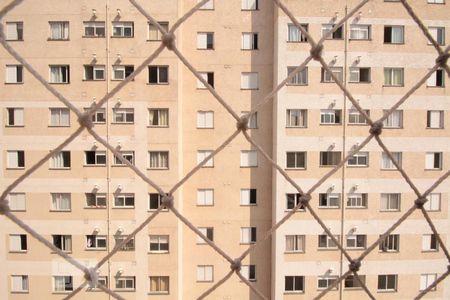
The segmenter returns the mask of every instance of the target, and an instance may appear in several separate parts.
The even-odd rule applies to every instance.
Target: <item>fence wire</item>
[[[391,233],[416,210],[420,211],[436,238],[449,263],[442,275],[414,298],[420,299],[450,275],[450,254],[423,205],[428,201],[426,197],[439,185],[450,176],[450,170],[443,175],[422,194],[408,175],[397,162],[381,138],[384,120],[409,98],[439,68],[444,69],[450,78],[450,68],[447,62],[449,57],[450,45],[443,49],[432,36],[420,18],[406,0],[399,1],[438,53],[435,64],[424,76],[379,119],[374,121],[370,117],[355,99],[339,78],[332,72],[322,55],[325,40],[371,0],[363,0],[354,8],[317,42],[313,38],[300,24],[284,3],[278,0],[272,0],[275,6],[281,9],[306,38],[311,47],[309,56],[255,106],[246,114],[240,117],[226,101],[218,94],[189,62],[177,48],[175,30],[210,0],[203,0],[193,7],[184,15],[167,31],[147,12],[134,0],[128,1],[163,34],[160,46],[146,59],[140,64],[132,74],[122,81],[87,111],[83,112],[79,110],[63,95],[54,88],[22,57],[6,42],[3,24],[0,23],[0,42],[7,52],[19,62],[51,93],[76,115],[80,126],[62,143],[41,159],[10,184],[0,196],[0,212],[36,239],[72,265],[84,273],[84,282],[63,299],[71,299],[87,285],[94,286],[117,299],[125,299],[114,291],[98,282],[98,270],[106,262],[121,248],[156,217],[162,209],[169,209],[182,222],[220,255],[230,263],[230,271],[196,299],[204,299],[225,282],[235,273],[243,283],[262,299],[270,299],[261,292],[244,276],[240,273],[242,260],[265,241],[299,209],[304,207],[318,223],[327,235],[337,246],[348,261],[348,270],[313,299],[320,299],[352,274],[371,300],[375,298],[363,280],[359,278],[358,273],[364,258],[372,251]],[[138,175],[144,181],[159,192],[162,198],[162,205],[93,267],[89,268],[58,248],[11,212],[6,198],[19,184],[56,154],[72,142],[84,129]],[[91,117],[97,110],[145,69],[165,48],[173,52],[180,60],[230,114],[236,121],[236,130],[223,143],[187,174],[167,192],[123,157],[117,149],[95,132]],[[249,116],[268,104],[284,85],[313,60],[318,61],[325,71],[329,73],[335,82],[352,104],[366,119],[370,127],[368,136],[362,143],[347,154],[343,160],[326,174],[306,192],[264,151],[247,132]],[[288,213],[265,233],[264,237],[250,246],[238,257],[234,259],[208,238],[175,208],[173,193],[195,174],[210,159],[217,155],[240,134],[245,138],[301,195],[299,203]],[[416,196],[414,204],[371,245],[357,257],[352,257],[309,204],[312,193],[337,171],[356,153],[365,147],[373,138],[388,156]],[[25,1],[23,0],[13,0],[0,11],[0,22],[13,9]]]

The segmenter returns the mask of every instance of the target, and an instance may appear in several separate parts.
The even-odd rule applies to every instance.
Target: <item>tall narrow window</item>
[[[50,28],[50,35],[49,40],[68,40],[69,38],[69,22],[65,21],[66,22],[49,22]]]
[[[446,85],[444,84],[445,78],[445,73],[443,69],[438,69],[433,73],[432,73],[430,77],[427,80],[427,86],[430,87],[443,87]]]
[[[308,41],[306,35],[305,35],[293,24],[288,24],[288,39],[287,37],[288,42],[306,42]],[[308,32],[308,24],[300,24],[301,27],[307,32]]]
[[[438,251],[439,249],[439,243],[437,238],[435,234],[425,234],[423,235],[422,236],[422,250],[425,251]]]
[[[21,65],[6,65],[6,78],[5,82],[9,84],[12,84],[23,83],[23,66]]]

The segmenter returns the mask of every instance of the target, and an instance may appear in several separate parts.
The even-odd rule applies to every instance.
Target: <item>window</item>
[[[214,88],[214,73],[212,72],[199,72],[199,75],[212,87],[210,88]],[[201,81],[197,79],[197,89],[205,89],[207,88]]]
[[[13,169],[24,168],[25,166],[25,162],[24,151],[7,151],[7,168]]]
[[[119,151],[119,152],[125,160],[129,162],[132,165],[134,165],[134,151]],[[118,156],[114,155],[114,159],[113,164],[115,166],[125,166],[126,164],[120,160]]]
[[[254,89],[258,89],[258,73],[253,72],[251,73],[247,72],[243,72],[242,74],[241,72],[241,89],[250,89],[250,90]]]
[[[287,83],[289,85],[307,85],[308,83],[308,68],[306,67],[300,71],[297,72],[294,77],[290,79]],[[291,66],[293,67],[287,67],[287,71],[288,75],[294,71],[297,67]]]
[[[134,123],[134,108],[113,108],[113,123],[130,123],[130,124]]]
[[[436,280],[437,278],[437,274],[421,274],[420,279],[420,291],[422,291],[426,289],[432,285]],[[432,288],[431,289],[432,291],[436,290],[436,286]]]
[[[369,153],[367,152],[357,152],[359,153],[355,153],[347,162],[348,166],[359,167],[367,167],[368,165]]]
[[[119,251],[134,251],[135,249],[135,242],[134,237],[127,242],[121,247],[120,247]],[[125,240],[128,236],[124,235],[116,236],[118,235],[114,236],[115,242],[116,247]]]
[[[390,234],[383,240],[379,243],[379,250],[383,252],[398,252],[399,250],[399,243],[400,235],[398,234]]]
[[[149,249],[151,253],[168,253],[169,251],[169,235],[150,235],[150,244]]]
[[[197,153],[197,164],[199,164],[203,162],[208,156],[212,154],[212,151],[210,150],[198,150]],[[214,158],[212,157],[201,167],[213,167],[214,165]]]
[[[356,278],[354,275],[350,275],[346,277],[344,281],[344,288],[347,289],[361,289],[362,287],[361,283],[359,282],[365,283],[365,279],[366,279],[365,275],[358,275]]]
[[[341,122],[341,120],[342,110],[328,109],[324,109],[320,110],[320,115],[321,123],[319,124],[340,124]]]
[[[72,276],[53,276],[53,288],[54,292],[66,292],[73,291],[73,281]]]
[[[285,247],[285,252],[305,252],[305,235],[286,235],[285,238],[286,242]]]
[[[214,49],[214,33],[212,32],[198,32],[197,35],[197,49],[199,49],[206,50],[204,49],[210,50]]]
[[[199,8],[199,10],[213,10],[214,8],[214,0],[210,0],[208,1]],[[198,0],[196,1],[200,2],[203,0]]]
[[[158,28],[158,27],[151,23],[149,23],[149,38],[148,36],[149,41],[161,41],[163,35]],[[167,33],[169,30],[169,23],[167,22],[158,22],[158,23]]]
[[[243,167],[257,167],[257,152],[253,150],[243,150],[241,151],[240,160],[240,166]]]
[[[98,108],[93,114],[91,119],[93,123],[98,123],[96,124],[105,123],[106,121],[106,112],[104,108]],[[87,110],[89,109],[84,109]]]
[[[244,227],[240,228],[240,243],[242,244],[246,244],[255,243],[256,241],[256,233],[257,235],[256,227]]]
[[[214,190],[212,189],[198,189],[197,192],[197,205],[202,206],[210,206],[214,205]]]
[[[435,234],[426,234],[422,235],[422,250],[425,251],[438,251],[439,249],[439,244],[438,239],[437,239]]]
[[[133,276],[123,276],[119,277],[116,277],[115,284],[115,289],[120,290],[135,290],[135,277]]]
[[[400,204],[401,194],[399,193],[383,193],[381,194],[380,203],[380,211],[400,211]]]
[[[50,28],[50,35],[49,40],[69,40],[69,22],[65,21],[66,22],[49,22]]]
[[[213,128],[214,126],[214,112],[212,111],[198,111],[197,114],[197,128]]]
[[[113,65],[112,68],[113,69],[112,76],[113,76],[112,79],[115,80],[123,80],[129,76],[134,72],[134,66],[132,65]]]
[[[254,265],[242,265],[241,267],[240,274],[249,281],[256,281],[256,266]]]
[[[445,45],[445,27],[428,27],[428,30],[430,34],[436,42],[440,45]],[[429,45],[432,43],[428,42]]]
[[[332,34],[327,37],[327,39],[343,39],[343,26],[341,25],[340,27],[335,30]],[[333,24],[322,24],[322,35],[323,37],[327,35],[330,31],[332,31],[335,25]]]
[[[83,79],[87,81],[104,80],[105,80],[105,66],[103,65],[84,65],[84,77]]]
[[[440,211],[441,194],[439,193],[430,193],[428,197],[427,198],[428,201],[425,203],[423,207],[428,211]]]
[[[433,4],[444,4],[445,2],[445,0],[428,0],[428,3]]]
[[[384,68],[384,86],[403,86],[404,84],[404,69],[402,68]]]
[[[83,22],[84,32],[84,37],[105,37],[105,22]]]
[[[337,280],[337,276],[322,276],[318,278],[318,289],[320,290],[328,288],[328,287],[333,285],[336,281]],[[332,288],[335,290],[337,290],[338,287],[336,286]]]
[[[242,7],[241,5],[242,10],[257,10],[259,9],[258,4],[258,0],[242,0]]]
[[[213,241],[214,239],[214,228],[212,227],[199,227],[198,229],[208,240]],[[203,239],[203,238],[198,235],[197,236],[197,244],[206,244],[206,243]]]
[[[387,275],[378,275],[378,291],[396,291],[397,287],[397,275],[395,274],[389,274]]]
[[[102,250],[106,249],[107,241],[107,237],[104,235],[86,235],[86,249],[101,250]]]
[[[106,276],[98,276],[97,280],[97,284],[96,285],[88,286],[88,291],[93,290],[98,290],[100,286],[108,287],[108,277]]]
[[[245,33],[242,33],[241,50],[257,50],[258,48],[258,33],[250,32],[243,32]]]
[[[149,111],[149,126],[152,127],[168,127],[169,125],[169,109],[165,108],[150,108]]]
[[[149,209],[150,211],[154,211],[160,208],[162,203],[162,196],[158,193],[149,193]],[[164,208],[163,208],[163,210],[168,210]]]
[[[404,26],[384,26],[384,43],[389,44],[403,44],[404,42]]]
[[[323,68],[321,70],[321,82],[328,83],[335,82],[330,72],[329,72]],[[342,82],[343,78],[343,68],[341,67],[329,67],[330,71],[331,69],[332,74],[334,74],[338,80]]]
[[[370,40],[371,38],[371,26],[369,25],[351,24],[350,27],[350,39],[353,40]]]
[[[135,195],[130,193],[131,194],[116,194],[114,197],[114,207],[121,208],[134,208],[135,202]]]
[[[306,152],[286,152],[286,168],[293,169],[306,169]]]
[[[383,122],[383,126],[386,128],[402,128],[403,126],[403,111],[401,110],[396,110],[389,114],[388,116]],[[383,113],[385,113],[388,111],[384,110]]]
[[[10,248],[10,252],[23,252],[27,251],[27,238],[26,234],[13,234],[9,235]]]
[[[51,193],[52,203],[52,208],[50,209],[57,211],[70,211],[71,209],[71,194],[69,193]]]
[[[305,283],[304,282],[305,280],[304,276],[285,276],[285,292],[304,292]]]
[[[287,210],[291,210],[295,208],[300,202],[300,197],[301,197],[300,193],[287,193],[286,196],[286,208]],[[305,209],[306,208],[302,205],[301,204],[298,210],[299,211],[304,211]]]
[[[49,66],[50,70],[50,81],[48,82],[53,83],[66,84],[70,83],[70,69],[69,65],[51,65]]]
[[[364,115],[359,112],[358,110],[354,109],[350,109],[349,112],[348,124],[359,124],[363,125],[367,124],[367,120],[364,116]],[[370,116],[370,111],[368,110],[364,110],[367,115]]]
[[[445,74],[443,69],[437,69],[427,80],[427,86],[430,87],[443,87],[445,86],[444,81],[445,83]]]
[[[303,109],[287,109],[286,112],[286,127],[306,127],[307,125],[307,110]]]
[[[349,82],[356,83],[369,83],[371,80],[370,76],[371,74],[371,69],[366,67],[350,67],[350,73]]]
[[[337,248],[337,246],[333,239],[326,234],[321,234],[323,235],[318,235],[318,248],[321,249],[333,249]],[[334,235],[335,239],[338,240],[339,240],[339,235]]]
[[[288,24],[288,42],[306,42],[308,41],[306,35],[305,35],[293,24]],[[301,27],[307,32],[308,32],[308,24],[300,24]]]
[[[350,249],[365,249],[366,247],[367,236],[365,235],[357,234],[359,235],[348,235],[346,238],[346,247]]]
[[[89,166],[93,166],[97,165],[102,166],[106,165],[106,151],[85,151],[85,165]]]
[[[169,276],[150,276],[150,294],[168,294],[169,292]]]
[[[169,83],[168,76],[168,66],[150,66],[148,67],[149,71],[149,84],[167,84]]]
[[[23,83],[23,66],[21,65],[6,65],[6,78],[5,82],[9,84]]]
[[[11,292],[18,293],[24,293],[28,292],[29,288],[29,280],[28,275],[11,275]]]
[[[334,166],[340,163],[342,154],[341,153],[340,151],[321,151],[320,154],[320,166]]]
[[[152,169],[169,169],[169,152],[167,151],[149,151],[149,168]]]
[[[6,22],[6,40],[9,41],[23,41],[23,22]]]
[[[50,108],[50,126],[59,127],[66,126],[70,126],[70,113],[68,108]]]
[[[50,168],[53,169],[66,169],[71,167],[71,156],[70,151],[59,151],[61,152],[57,153],[51,157],[50,162]]]
[[[54,246],[64,252],[71,252],[72,250],[72,236],[70,235],[52,235],[53,243]]]
[[[200,265],[198,266],[197,267],[197,282],[212,282],[213,280],[213,266],[211,265]]]
[[[133,37],[134,35],[134,23],[132,22],[113,22],[112,25],[112,36],[115,37]]]
[[[248,119],[247,126],[249,129],[256,129],[258,127],[257,122],[257,118],[258,114],[259,113],[255,112],[249,115],[249,111],[242,111],[241,113],[241,117],[247,115]]]
[[[347,208],[367,208],[367,204],[368,194],[366,193],[352,193],[347,195]]]
[[[427,152],[425,155],[425,169],[430,170],[441,170],[442,168],[442,152]]]
[[[320,193],[319,196],[319,207],[324,208],[339,208],[340,204],[340,194],[336,193]]]
[[[22,108],[7,108],[7,122],[6,126],[24,126],[24,109]]]
[[[26,200],[25,193],[10,193],[8,196],[8,203],[11,211],[25,211],[26,209]]]
[[[88,193],[85,194],[86,202],[86,208],[106,208],[107,203],[106,194]]]
[[[255,189],[241,189],[240,192],[240,205],[244,206],[251,205],[256,205],[257,203],[257,190]]]

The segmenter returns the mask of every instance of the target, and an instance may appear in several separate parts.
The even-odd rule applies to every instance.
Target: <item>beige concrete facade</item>
[[[48,81],[78,109],[86,109],[120,84],[125,74],[137,68],[160,44],[161,35],[148,25],[148,20],[127,0],[59,1],[25,1],[2,19],[10,45]],[[71,152],[44,164],[15,188],[9,199],[16,215],[53,243],[87,266],[92,266],[114,248],[116,237],[130,233],[155,210],[155,190],[84,131],[63,150]],[[207,155],[221,145],[236,129],[236,121],[173,53],[165,49],[155,60],[104,105],[104,121],[99,111],[94,130],[133,162],[136,167],[167,192]],[[195,69],[202,73],[237,114],[251,111],[288,73],[288,67],[297,66],[308,57],[310,45],[289,32],[287,16],[270,1],[257,1],[257,9],[244,9],[245,1],[213,1],[197,12],[176,31],[176,46]],[[175,207],[231,257],[238,257],[255,241],[260,241],[268,230],[288,213],[287,194],[298,193],[258,152],[253,164],[243,165],[244,156],[255,149],[240,135],[174,192]],[[369,1],[357,19],[352,16],[342,29],[342,37],[325,41],[323,57],[334,67],[340,67],[347,87],[374,121],[399,100],[433,65],[437,55],[398,1]],[[321,164],[321,151],[337,151],[340,158],[368,136],[368,124],[349,124],[351,103],[334,83],[327,82],[318,62],[309,62],[306,82],[284,86],[272,101],[260,108],[248,134],[306,191],[332,168]],[[163,211],[134,238],[134,250],[119,251],[100,270],[99,276],[106,276],[109,287],[127,299],[195,299],[219,281],[231,270],[228,262],[205,243],[171,212]],[[348,251],[357,257],[411,207],[416,196],[398,172],[387,167],[380,148],[373,140],[364,149],[368,163],[351,166],[345,165],[312,194],[311,207],[346,247],[346,239],[364,235],[364,245]],[[26,70],[16,69],[17,62],[1,47],[0,52],[0,72],[4,79],[0,91],[1,135],[0,186],[2,190],[78,129],[77,115],[69,111]],[[252,270],[251,283],[270,299],[311,299],[320,292],[319,281],[323,276],[330,280],[346,272],[348,263],[338,249],[318,246],[323,230],[308,212],[297,212],[271,236],[247,256],[242,264]],[[400,127],[383,129],[382,139],[391,151],[401,152],[402,166],[422,193],[449,169],[449,79],[445,74],[442,86],[422,86],[398,109],[402,110]],[[84,282],[81,273],[27,234],[25,246],[20,237],[24,231],[1,216],[0,237],[0,299],[60,299]],[[383,251],[377,248],[364,259],[361,269],[367,285],[377,299],[410,299],[419,293],[423,274],[428,281],[446,271],[447,262],[442,249],[422,249],[431,231],[420,212],[415,212],[393,232],[398,235],[397,250]],[[321,37],[323,24],[332,24],[358,4],[358,0],[283,1],[317,41]],[[138,1],[153,18],[169,28],[199,1],[194,0]],[[442,32],[447,46],[450,35],[449,4],[430,4],[425,0],[410,1],[426,25]],[[449,183],[447,179],[433,192],[437,205],[429,213],[448,248],[449,244]],[[211,294],[209,299],[259,299],[237,276],[233,276]],[[342,284],[325,299],[364,299],[365,291]],[[385,86],[385,68],[403,69],[403,82],[398,86]],[[450,299],[450,283],[448,278],[425,298]],[[384,43],[386,25],[403,32],[403,43]],[[109,299],[109,295],[86,287],[76,296],[81,299]],[[302,110],[306,121],[300,125],[287,124],[287,110]],[[306,152],[304,165],[288,166],[287,152]],[[350,39],[352,26],[368,25],[368,39]],[[368,81],[352,82],[350,68],[369,69]],[[320,114],[340,109],[340,121],[326,125]],[[396,275],[394,288],[379,289],[380,275]],[[438,159],[439,167],[429,169],[426,153],[441,153]],[[386,197],[399,197],[394,209],[379,209]],[[286,236],[298,236],[304,244],[288,250]],[[336,205],[319,205],[323,195],[340,197]],[[364,198],[364,205],[349,206],[348,194]],[[61,243],[62,235],[71,237]]]

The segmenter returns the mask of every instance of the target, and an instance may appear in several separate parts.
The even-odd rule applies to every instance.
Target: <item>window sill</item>
[[[238,244],[243,245],[251,245],[256,243],[256,241],[254,242],[241,242]]]
[[[170,84],[168,82],[156,83],[149,83],[151,82],[147,83],[147,85],[155,86],[156,85],[167,86]]]
[[[106,79],[83,79],[82,82],[101,82],[106,81]]]
[[[57,42],[66,41],[70,41],[70,39],[56,39],[48,38],[47,41],[53,41],[51,42],[55,41]]]
[[[105,38],[105,36],[82,36],[82,38]]]
[[[393,293],[397,292],[397,290],[377,290],[377,293]]]
[[[65,210],[50,209],[49,212],[63,212],[68,213],[69,211],[69,214],[72,210],[71,209]]]
[[[380,212],[400,212],[400,210],[380,210]]]
[[[290,168],[285,168],[286,171],[293,171],[298,170],[303,171],[301,170],[306,170],[306,167],[288,167]]]
[[[11,291],[11,294],[28,294],[29,293],[28,289],[27,291]]]
[[[289,41],[289,40],[285,42],[290,43],[299,43],[308,44],[308,41]]]
[[[213,204],[196,204],[197,207],[212,207],[215,205]]]
[[[297,212],[307,212],[305,211],[307,210],[303,209],[300,208],[295,211]],[[293,210],[293,209],[286,209],[284,210],[286,214],[287,213],[294,211]]]
[[[330,168],[335,167],[338,165],[320,165],[319,168]]]
[[[26,126],[22,125],[5,125],[5,127],[10,128],[23,128]]]
[[[147,209],[147,212],[152,212],[152,213],[157,211],[157,209]],[[161,209],[160,212],[168,212],[169,210],[165,208],[163,209]]]
[[[286,86],[308,86],[308,83],[304,84],[300,84],[286,83]]]
[[[170,169],[168,168],[147,168],[147,170],[161,171],[168,170]]]
[[[306,252],[304,251],[285,251],[284,254],[303,254]]]
[[[132,125],[135,123],[133,122],[111,122],[111,125]]]
[[[162,40],[161,39],[157,40],[152,40],[148,39],[145,41],[150,42],[161,42]]]
[[[25,40],[23,39],[19,39],[15,40],[11,39],[7,39],[4,41],[11,42],[22,42]]]
[[[204,130],[205,129],[214,129],[214,127],[196,127],[196,129]]]
[[[404,85],[382,85],[382,87],[404,87]]]
[[[257,50],[255,51],[260,50],[258,48],[252,49],[243,49],[241,48],[242,51],[254,51]]]
[[[284,294],[304,294],[304,291],[284,291]]]
[[[48,125],[49,128],[66,128],[70,127],[70,125]]]
[[[367,123],[347,123],[348,126],[366,126],[369,124]]]
[[[89,207],[84,207],[84,209],[105,209],[108,207],[104,206],[93,206]]]
[[[167,125],[160,125],[162,126],[154,125],[148,125],[147,128],[169,128],[169,126]]]
[[[53,291],[52,294],[69,294],[73,292],[72,290],[68,291]]]
[[[63,84],[67,85],[71,83],[69,82],[48,82],[49,84],[54,85],[65,85]]]
[[[130,207],[132,206],[118,206],[120,207],[115,206],[111,208],[114,209],[128,209],[130,210],[135,208],[134,206]]]
[[[134,36],[110,36],[110,38],[116,38],[120,39],[125,38],[134,38]]]
[[[260,89],[258,88],[240,88],[241,91],[249,90],[250,91],[255,91]]]
[[[259,166],[255,165],[257,166],[240,166],[241,170],[242,169],[256,168]]]
[[[431,249],[429,250],[423,250],[420,252],[425,253],[435,253],[439,252],[439,250]]]
[[[335,251],[339,249],[336,247],[334,248],[318,248],[317,251]]]
[[[424,169],[424,171],[442,171],[442,168],[434,168],[432,169]]]
[[[25,83],[23,82],[5,82],[5,85],[22,85]]]
[[[355,82],[350,81],[347,83],[356,84],[370,84],[373,82],[369,81],[365,82],[361,81]]]
[[[107,165],[105,164],[97,164],[99,165],[91,164],[84,164],[83,167],[104,167]]]
[[[212,48],[196,48],[196,50],[203,50],[212,51],[216,49]]]
[[[358,248],[360,247],[350,248],[346,247],[345,250],[350,251],[359,251],[367,249],[365,248],[367,247],[362,248],[364,247]]]
[[[392,254],[399,253],[399,250],[388,250],[382,251],[384,250],[378,250],[378,253],[388,253]]]
[[[10,211],[15,212],[26,212],[26,209],[11,209],[10,207]]]
[[[285,128],[287,129],[298,128],[307,128],[307,126],[286,126]]]
[[[24,167],[7,167],[6,170],[23,170],[26,168]]]
[[[68,167],[63,167],[65,168],[49,168],[49,170],[69,170],[72,168]]]
[[[322,206],[318,206],[318,209],[338,209],[341,207],[334,207]]]
[[[85,251],[105,251],[108,249],[104,248],[85,248]]]
[[[110,166],[112,167],[117,168],[120,167],[118,168],[123,167],[128,167],[128,165],[124,164],[119,165],[117,164],[113,165]],[[133,162],[131,165],[135,166],[134,165]]]
[[[339,126],[343,124],[341,123],[321,123],[318,125],[323,126]]]
[[[372,41],[372,39],[352,39],[350,37],[349,41],[351,42],[352,41]]]
[[[169,251],[149,251],[148,254],[169,254]]]
[[[440,129],[444,129],[444,127],[426,127],[427,130],[433,130]],[[19,126],[15,126],[13,127],[17,127]],[[23,127],[22,125],[21,127]]]
[[[379,169],[382,171],[398,171],[397,168],[388,168],[390,169],[384,168]]]
[[[362,207],[350,206],[345,207],[348,209],[355,209],[359,210],[363,209],[367,209],[367,207]]]
[[[169,291],[163,291],[159,292],[148,292],[148,295],[168,295],[170,294]]]
[[[60,249],[63,253],[68,254],[72,254],[72,251],[65,251]],[[53,251],[49,252],[52,254],[57,254],[57,252]]]
[[[133,289],[114,289],[114,291],[119,292],[134,292],[137,290]]]
[[[370,166],[366,165],[347,165],[347,168],[367,168]]]
[[[27,252],[27,250],[10,250],[9,253],[22,254],[26,254]]]
[[[249,204],[240,204],[241,207],[254,207],[258,205],[255,203],[251,204],[253,203]]]

